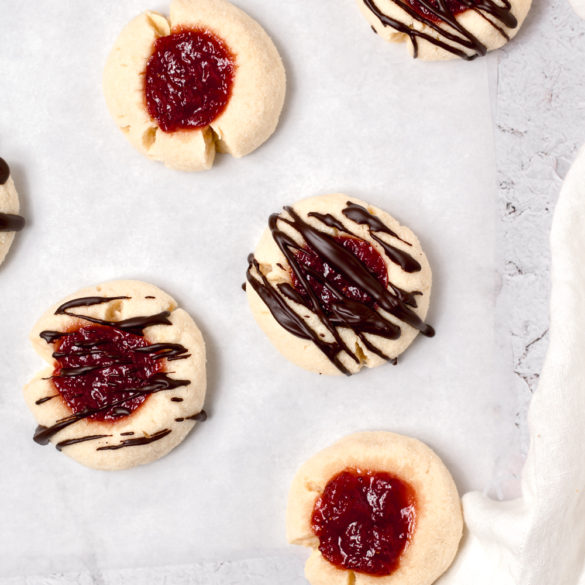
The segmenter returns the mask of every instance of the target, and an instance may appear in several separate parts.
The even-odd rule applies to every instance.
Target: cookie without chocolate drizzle
[[[313,456],[300,467],[292,482],[286,513],[287,538],[291,543],[310,547],[312,551],[305,567],[305,575],[312,585],[332,584],[432,585],[454,560],[462,534],[463,520],[460,500],[454,481],[446,467],[431,449],[416,439],[382,431],[357,433],[344,438]]]
[[[169,17],[149,11],[135,18],[121,32],[106,63],[103,80],[106,103],[117,124],[132,144],[148,158],[160,161],[171,168],[186,171],[201,171],[211,168],[216,152],[228,153],[239,159],[261,146],[275,131],[283,105],[286,91],[286,75],[282,61],[272,40],[256,21],[226,0],[171,0]]]

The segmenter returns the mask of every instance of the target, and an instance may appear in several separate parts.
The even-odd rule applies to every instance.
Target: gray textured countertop
[[[532,395],[536,387],[548,342],[550,266],[549,233],[555,205],[563,180],[578,150],[585,142],[585,82],[581,71],[585,55],[585,25],[575,14],[566,0],[536,0],[523,29],[516,41],[499,51],[497,109],[495,117],[496,149],[498,173],[497,262],[500,274],[497,296],[497,328],[502,346],[512,345],[513,362],[510,367],[514,392],[519,398],[517,424],[525,452],[527,446],[526,412]]]

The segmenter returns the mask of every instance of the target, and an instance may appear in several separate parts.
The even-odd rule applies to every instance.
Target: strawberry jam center
[[[157,39],[154,44],[154,50],[147,63],[145,78],[145,92],[147,111],[163,131],[168,132],[206,127],[223,113],[231,97],[235,67],[235,58],[223,40],[207,30],[178,28],[169,35]]]
[[[163,365],[154,352],[148,350],[153,347],[144,337],[110,327],[91,325],[65,334],[59,341],[53,356],[56,361],[52,380],[57,389],[74,414],[91,412],[89,419],[103,421],[115,421],[129,415],[144,403],[149,394],[145,389],[155,374],[163,371]]]
[[[376,301],[366,292],[335,269],[314,250],[308,246],[296,252],[296,259],[304,278],[321,303],[322,307],[327,311],[331,304],[336,301],[338,293],[353,301],[363,303],[374,309]],[[381,255],[367,242],[358,238],[345,236],[339,236],[334,238],[336,242],[348,250],[387,288],[388,278],[386,264]],[[295,273],[291,271],[291,279],[293,287],[304,298],[308,297],[307,291]]]
[[[426,7],[418,0],[407,0],[407,3],[421,16],[435,22],[439,22],[443,20],[440,15],[435,14],[433,11]],[[471,8],[469,4],[474,2],[469,2],[466,4],[460,0],[444,0],[447,9],[446,16],[453,17]],[[444,14],[444,13],[439,6],[437,0],[426,0],[426,3],[430,5],[434,10],[440,14]],[[478,4],[477,0],[474,4]]]
[[[377,576],[387,576],[398,568],[401,555],[410,540],[415,528],[415,498],[413,489],[405,482],[385,472],[378,472],[347,469],[331,479],[315,503],[311,520],[313,532],[319,539],[319,549],[325,559],[337,567]]]

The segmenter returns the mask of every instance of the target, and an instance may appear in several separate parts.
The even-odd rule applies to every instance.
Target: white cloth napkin
[[[440,581],[441,585],[585,585],[585,148],[583,148],[566,179],[556,208],[551,235],[552,275],[550,345],[538,388],[533,398],[529,413],[531,444],[522,479],[523,498],[512,502],[494,502],[477,493],[470,493],[463,497],[465,517],[468,531],[460,553],[453,567]]]

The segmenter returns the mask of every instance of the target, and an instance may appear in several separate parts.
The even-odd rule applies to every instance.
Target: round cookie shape
[[[18,195],[11,175],[9,166],[3,158],[0,158],[0,265],[3,262],[7,254],[14,239],[15,232],[22,230],[25,224],[25,220],[18,213],[20,208]]]
[[[290,543],[313,548],[305,568],[306,577],[312,585],[340,585],[350,583],[361,585],[429,585],[447,570],[455,557],[462,534],[463,520],[459,495],[451,475],[437,455],[427,446],[418,440],[389,432],[378,431],[357,433],[346,437],[315,455],[301,466],[294,478],[290,489],[286,515],[287,538]],[[336,528],[340,536],[337,540],[324,538],[316,519],[348,523],[343,534],[341,524]],[[348,568],[331,561],[331,542],[342,549],[342,557]],[[375,561],[378,555],[389,561],[385,564]],[[369,523],[361,519],[371,516]]]
[[[36,324],[31,333],[31,341],[38,354],[50,365],[38,374],[24,389],[25,400],[39,423],[33,439],[42,446],[52,442],[57,449],[88,467],[107,470],[123,469],[153,461],[165,455],[182,441],[197,422],[206,418],[203,406],[206,391],[205,344],[199,329],[190,316],[167,294],[153,285],[138,281],[114,281],[77,291],[49,309]]]
[[[121,32],[106,62],[103,79],[104,93],[107,105],[114,119],[131,143],[143,154],[174,169],[186,171],[202,171],[212,167],[216,151],[239,158],[251,153],[268,139],[276,128],[284,102],[286,87],[286,76],[282,61],[271,39],[258,23],[226,0],[171,0],[169,19],[155,12],[147,12],[135,18]]]
[[[430,266],[416,236],[387,213],[363,201],[341,194],[332,194],[304,199],[270,217],[268,229],[264,232],[254,253],[249,256],[246,290],[249,304],[256,321],[279,351],[292,362],[308,370],[327,375],[353,374],[365,367],[376,367],[390,361],[394,363],[420,332],[429,337],[434,335],[434,329],[424,322],[429,306],[432,277]]]
[[[530,8],[532,0],[447,0],[443,3],[436,0],[357,0],[362,12],[376,33],[386,40],[392,42],[410,41],[409,48],[412,55],[423,60],[443,60],[457,58],[472,60],[504,45],[515,36],[523,23]]]

